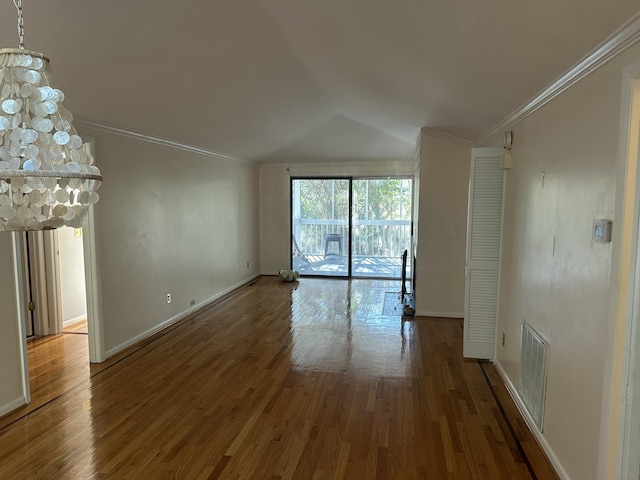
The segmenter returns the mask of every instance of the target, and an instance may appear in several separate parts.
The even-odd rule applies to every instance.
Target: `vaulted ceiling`
[[[543,89],[638,12],[638,0],[552,0],[517,2],[510,0],[179,0],[108,0],[23,0],[26,48],[49,55],[57,84],[66,94],[65,105],[79,118],[143,133],[250,160],[263,161],[324,161],[411,158],[419,129],[424,127],[471,143],[480,139],[493,127]],[[10,0],[3,0],[0,6],[0,47],[17,47],[15,8]]]

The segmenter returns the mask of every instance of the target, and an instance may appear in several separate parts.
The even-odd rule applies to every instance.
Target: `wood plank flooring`
[[[31,400],[30,404],[0,418],[0,429],[46,404],[80,384],[88,382],[90,371],[88,348],[88,338],[86,334],[69,332],[54,336],[39,337],[28,339],[27,344]],[[82,329],[79,324],[75,329]],[[2,434],[2,430],[0,430],[0,438]],[[0,474],[0,479],[4,478]]]
[[[461,357],[462,322],[453,320],[423,319],[404,322],[398,317],[381,315],[385,293],[398,288],[398,282],[359,280],[302,279],[299,283],[283,283],[273,277],[263,277],[195,315],[132,348],[63,386],[38,408],[26,408],[0,419],[0,478],[15,479],[412,479],[557,479],[490,363],[465,360]]]

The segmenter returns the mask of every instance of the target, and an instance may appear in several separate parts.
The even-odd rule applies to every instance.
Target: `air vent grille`
[[[519,387],[519,394],[524,404],[535,423],[541,432],[543,431],[543,423],[546,387],[546,369],[549,350],[548,345],[525,321],[522,326],[521,357]]]

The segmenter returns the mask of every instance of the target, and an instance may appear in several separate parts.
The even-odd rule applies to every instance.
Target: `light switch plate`
[[[593,241],[601,243],[607,243],[611,241],[611,232],[612,220],[598,219],[593,221],[592,232],[592,237]]]

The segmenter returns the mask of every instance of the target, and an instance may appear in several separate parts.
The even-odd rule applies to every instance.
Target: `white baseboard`
[[[424,311],[416,312],[415,315],[416,317],[420,316],[421,317],[432,317],[453,318],[463,318],[465,313],[449,312],[440,312]]]
[[[261,276],[260,274],[256,274],[232,286],[219,292],[213,296],[191,307],[187,310],[173,317],[172,317],[148,330],[106,351],[106,357],[108,358],[141,341],[157,333],[167,327],[187,317],[196,311],[238,288],[252,281]]]
[[[570,480],[569,476],[564,469],[553,450],[535,424],[533,419],[528,412],[515,387],[506,374],[506,373],[497,359],[494,364],[498,373],[514,401],[516,405],[531,431],[534,435],[546,454],[561,480]]]
[[[88,320],[87,319],[87,317],[86,313],[84,314],[74,318],[63,321],[63,328],[67,328],[77,323]]]
[[[18,408],[27,404],[27,399],[23,396],[16,399],[5,405],[1,406],[0,407],[0,416],[2,416]]]

